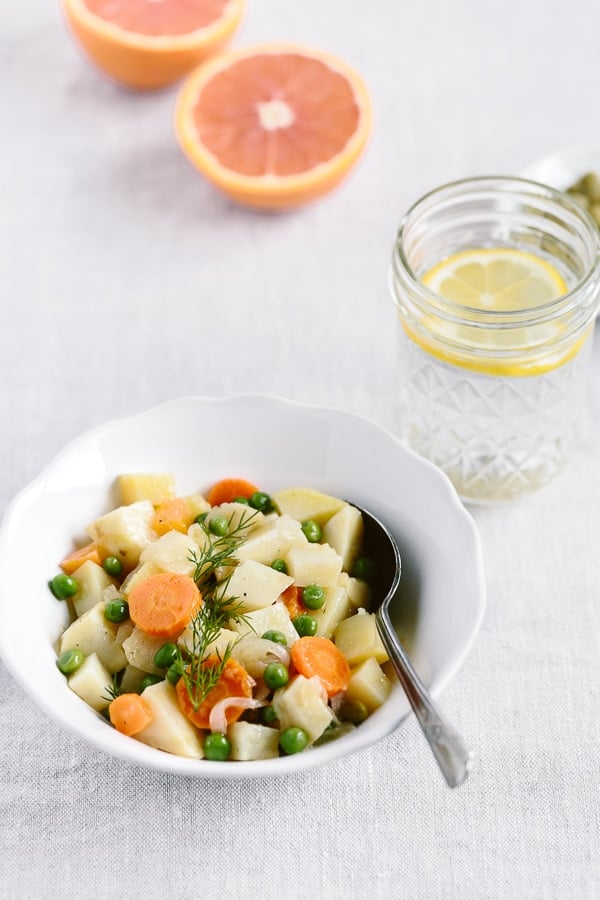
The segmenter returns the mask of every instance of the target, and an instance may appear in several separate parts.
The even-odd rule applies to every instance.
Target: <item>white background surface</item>
[[[257,390],[356,410],[394,429],[396,421],[394,316],[385,283],[395,228],[406,207],[425,191],[451,178],[484,173],[513,173],[562,145],[600,139],[596,100],[600,71],[597,4],[507,0],[499,6],[470,0],[367,4],[353,0],[252,1],[239,41],[293,38],[342,54],[360,68],[372,90],[377,118],[374,139],[361,168],[338,193],[305,211],[273,217],[236,209],[193,172],[176,147],[171,124],[175,92],[136,96],[107,83],[85,63],[66,35],[56,4],[23,0],[1,7],[0,325],[0,507],[31,479],[65,442],[90,426],[182,394]],[[542,493],[516,506],[476,511],[486,556],[489,607],[479,640],[465,667],[443,697],[443,707],[478,753],[469,783],[453,793],[445,787],[412,720],[377,747],[324,769],[285,779],[244,784],[188,781],[135,769],[93,751],[44,718],[0,665],[0,896],[19,898],[281,898],[505,898],[593,900],[600,896],[600,600],[598,556],[600,525],[600,355],[596,352],[591,382],[592,418],[588,441],[574,465]],[[26,597],[14,597],[26,617],[34,614]]]

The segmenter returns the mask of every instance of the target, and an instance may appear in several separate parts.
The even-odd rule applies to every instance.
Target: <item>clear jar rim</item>
[[[509,328],[526,324],[542,324],[568,313],[580,305],[582,293],[584,296],[600,265],[600,230],[588,212],[567,194],[542,183],[514,176],[486,175],[456,180],[437,187],[419,198],[407,211],[400,222],[396,238],[392,260],[393,275],[399,275],[398,266],[402,266],[403,276],[409,280],[411,288],[417,294],[425,312],[447,315],[449,319],[466,324]],[[516,193],[520,188],[533,199],[545,198],[556,202],[559,207],[566,208],[581,224],[587,233],[594,236],[595,248],[592,260],[584,276],[566,293],[534,308],[514,310],[485,310],[456,303],[436,293],[421,282],[413,270],[405,253],[402,238],[407,225],[418,211],[433,199],[448,197],[466,187],[479,188],[501,186],[506,188],[512,184],[515,190],[505,193]],[[396,290],[391,290],[396,304],[399,300]]]

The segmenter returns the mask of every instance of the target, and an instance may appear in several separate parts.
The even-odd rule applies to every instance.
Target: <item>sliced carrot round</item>
[[[222,54],[193,72],[182,89],[176,115],[176,129],[181,146],[193,164],[223,192],[240,203],[264,209],[279,209],[301,205],[314,200],[332,190],[345,178],[364,150],[372,127],[371,104],[367,89],[360,75],[346,63],[324,52],[295,45],[264,44]]]
[[[183,631],[199,608],[202,602],[201,595],[194,580],[190,576],[173,573],[157,573],[146,578],[135,585],[127,597],[130,616],[135,625],[148,635],[167,638],[172,637]]]
[[[133,693],[126,693],[116,697],[109,705],[109,713],[110,721],[117,730],[124,734],[131,736],[140,732],[153,721],[153,712],[149,703],[140,695]]]
[[[207,496],[208,502],[213,506],[232,501],[239,497],[249,498],[260,489],[256,486],[245,479],[237,478],[227,478],[219,481],[211,488]]]
[[[211,709],[219,702],[229,697],[252,697],[252,682],[248,673],[244,667],[235,660],[230,658],[226,663],[220,679],[199,704],[197,709],[193,709],[195,697],[193,689],[191,697],[186,683],[186,679],[182,677],[177,683],[176,687],[179,705],[182,711],[193,724],[202,729],[208,729]],[[232,706],[226,710],[226,719],[228,724],[235,722],[244,713],[244,708]],[[217,656],[211,656],[201,664],[205,667],[219,665],[220,661]]]
[[[346,658],[331,640],[318,636],[303,637],[293,643],[290,649],[291,658],[297,671],[308,678],[315,676],[320,678],[329,697],[347,689],[351,674],[350,666]]]
[[[239,25],[245,9],[245,0],[131,0],[62,0],[63,9],[72,32],[91,60],[107,75],[129,86],[137,88],[153,88],[165,86],[180,79],[200,62],[222,48],[229,40]]]

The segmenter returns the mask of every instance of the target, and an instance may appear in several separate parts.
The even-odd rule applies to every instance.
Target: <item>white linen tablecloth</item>
[[[0,509],[66,442],[91,426],[180,395],[264,391],[358,411],[393,429],[397,424],[394,317],[385,279],[398,219],[419,194],[452,178],[485,173],[512,173],[564,144],[600,140],[596,98],[600,74],[596,2],[484,3],[469,0],[366,4],[358,0],[252,1],[239,40],[294,39],[338,52],[360,67],[375,97],[376,129],[367,157],[349,182],[333,196],[303,211],[270,217],[234,207],[192,171],[176,146],[171,125],[176,90],[138,96],[106,82],[85,62],[65,32],[57,3],[21,0],[0,10],[0,148],[0,422]],[[329,767],[286,778],[242,783],[192,781],[145,771],[98,753],[45,718],[0,663],[0,897],[5,898],[232,898],[266,900],[281,898],[460,900],[596,900],[600,895],[600,606],[598,536],[600,532],[600,353],[596,351],[590,388],[591,422],[587,443],[564,475],[531,499],[509,507],[477,509],[487,570],[488,608],[480,636],[465,666],[443,695],[443,708],[478,754],[469,782],[453,793],[446,788],[412,718],[381,744]],[[25,653],[29,597],[13,598],[23,608]]]

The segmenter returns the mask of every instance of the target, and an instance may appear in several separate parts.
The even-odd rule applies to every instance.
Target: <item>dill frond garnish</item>
[[[233,556],[236,549],[247,538],[245,533],[255,518],[259,514],[257,510],[245,511],[241,513],[237,525],[233,526],[234,515],[229,517],[227,533],[221,536],[213,535],[205,523],[201,526],[207,537],[206,545],[200,550],[191,552],[188,558],[195,566],[193,577],[200,589],[216,585],[215,571],[220,567],[237,565],[237,561]]]
[[[112,674],[112,679],[111,684],[107,686],[106,694],[102,694],[102,699],[106,700],[110,703],[115,699],[121,694],[120,685],[120,678],[119,673]]]
[[[188,557],[194,566],[193,577],[202,594],[203,604],[190,622],[191,640],[187,650],[179,649],[179,656],[172,667],[182,677],[194,710],[197,711],[211,689],[219,682],[236,642],[229,643],[222,655],[218,653],[208,654],[208,647],[216,640],[222,628],[232,620],[236,622],[244,621],[243,604],[238,598],[226,596],[231,575],[217,583],[216,571],[223,567],[235,568],[239,563],[233,556],[236,549],[245,539],[247,530],[259,511],[253,510],[241,514],[237,525],[233,526],[233,516],[229,517],[227,533],[222,536],[212,535],[206,524],[201,525],[207,537],[204,547],[198,551],[192,551]]]

